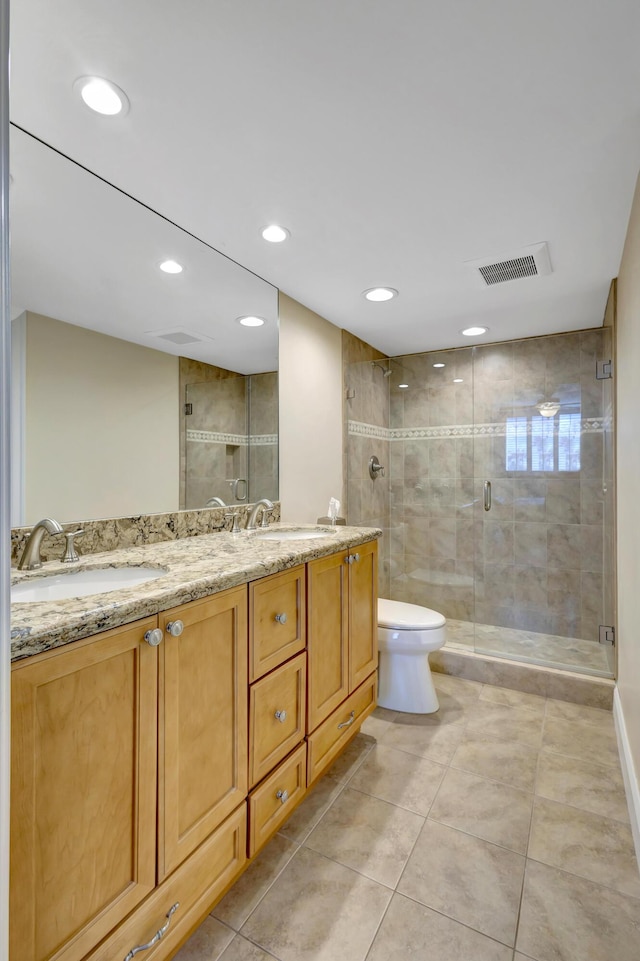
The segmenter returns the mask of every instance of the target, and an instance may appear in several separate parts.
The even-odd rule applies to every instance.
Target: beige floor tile
[[[498,739],[472,730],[468,728],[450,763],[453,767],[506,783],[522,790],[533,792],[538,758],[537,750],[517,742]]]
[[[478,701],[482,692],[482,684],[478,682],[436,672],[433,672],[432,677],[439,696],[447,695],[452,702],[465,703],[473,703]]]
[[[363,794],[347,787],[329,809],[305,842],[305,846],[390,887],[395,887],[424,823],[424,818],[380,799]]]
[[[218,961],[223,952],[234,936],[233,931],[214,918],[209,916],[204,921],[196,930],[175,956],[176,961]]]
[[[447,825],[522,854],[526,854],[532,810],[533,795],[483,777],[450,768],[440,787],[428,817]]]
[[[283,961],[335,961],[342,958],[352,961],[364,961],[392,894],[390,889],[303,847],[289,863],[242,929],[243,934]]]
[[[469,726],[473,731],[480,732],[493,737],[523,744],[530,748],[539,749],[541,743],[544,718],[529,710],[500,704],[495,704],[485,701],[479,701]]]
[[[638,961],[640,940],[640,901],[609,889],[534,861],[528,861],[516,948],[526,955],[541,961],[629,961]]]
[[[430,715],[413,715],[403,714],[398,716],[381,740],[382,745],[430,759],[447,765],[463,737],[465,728],[463,724],[447,724]]]
[[[545,714],[545,698],[541,696],[518,691],[507,688],[488,685],[484,685],[480,696],[480,700],[515,707],[534,712],[536,715],[541,716]]]
[[[372,714],[364,721],[361,727],[361,733],[377,741],[381,739],[384,734],[391,727],[392,721],[383,719]]]
[[[630,827],[624,823],[541,798],[536,798],[528,854],[530,858],[615,889],[621,893],[640,898],[640,879]]]
[[[276,835],[225,896],[213,909],[212,915],[237,931],[247,919],[278,875],[298,849],[298,845],[285,837]]]
[[[397,891],[475,929],[505,944],[513,946],[524,870],[525,859],[516,853],[466,834],[432,820],[427,820],[405,869]]]
[[[567,719],[572,720],[581,720],[593,723],[606,728],[610,726],[613,727],[613,716],[611,711],[593,707],[568,701],[557,700],[553,698],[548,698],[546,704],[546,712],[547,716]]]
[[[511,961],[512,949],[401,895],[395,894],[367,957],[367,961],[454,961]]]
[[[360,766],[376,743],[376,739],[364,733],[358,733],[349,743],[343,752],[327,770],[324,777],[342,783],[346,783]]]
[[[354,789],[392,803],[426,817],[446,770],[444,766],[428,759],[380,745],[376,745],[351,780],[349,786]]]
[[[568,720],[549,716],[545,719],[543,738],[543,750],[601,764],[616,767],[620,766],[615,732],[609,724],[603,728],[581,720]]]
[[[289,839],[299,844],[303,842],[331,804],[344,788],[344,783],[325,776],[316,784],[302,802],[293,812],[280,829],[279,833]]]
[[[220,961],[270,961],[274,956],[266,953],[263,949],[252,943],[239,935],[236,935],[224,952],[220,957]]]
[[[602,765],[554,754],[542,752],[539,760],[535,794],[588,811],[629,823],[629,817],[622,776],[619,770]]]

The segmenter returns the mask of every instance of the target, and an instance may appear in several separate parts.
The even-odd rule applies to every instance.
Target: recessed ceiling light
[[[74,84],[74,88],[78,91],[83,101],[90,109],[101,114],[111,116],[127,113],[129,106],[129,101],[123,90],[110,81],[97,77],[84,76],[77,79]]]
[[[399,384],[398,387],[400,389],[406,389],[410,386],[406,383],[401,383],[403,384]]]
[[[439,363],[434,363],[432,366],[435,368],[444,368],[445,366],[445,364],[441,362],[437,362]]]
[[[396,289],[388,287],[376,287],[365,290],[362,295],[368,300],[372,302],[385,302],[399,295]]]
[[[177,262],[173,260],[167,260],[159,264],[160,269],[164,272],[170,274],[178,274],[183,271],[183,267]]]
[[[453,383],[463,383],[463,379],[461,378],[455,378],[453,381]]]
[[[259,327],[265,324],[265,320],[261,317],[249,315],[237,318],[238,322],[242,325],[248,327]]]
[[[465,336],[479,336],[488,332],[489,328],[482,326],[474,326],[461,330],[460,333]]]
[[[279,243],[284,241],[290,237],[290,233],[289,230],[279,225],[273,224],[263,228],[261,232],[262,237],[267,241],[273,243]]]

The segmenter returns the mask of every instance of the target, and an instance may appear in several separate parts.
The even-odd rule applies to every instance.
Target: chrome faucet
[[[259,511],[262,511],[262,516],[261,527],[268,527],[268,512],[274,509],[274,505],[268,498],[262,498],[253,505],[246,524],[246,530],[253,530],[257,529],[257,518]]]
[[[31,531],[20,559],[17,566],[21,570],[33,570],[42,567],[42,562],[40,554],[41,544],[45,533],[53,534],[62,534],[63,530],[60,524],[55,520],[48,518],[44,518],[36,523]]]

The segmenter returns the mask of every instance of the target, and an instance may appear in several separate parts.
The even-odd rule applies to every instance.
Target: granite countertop
[[[105,593],[54,601],[11,604],[11,659],[15,661],[189,602],[363,543],[381,536],[381,529],[342,526],[330,527],[277,524],[269,527],[272,532],[305,529],[325,532],[323,537],[300,540],[261,540],[259,531],[210,534],[88,555],[72,566],[52,560],[33,572],[12,571],[12,585],[37,578],[82,570],[136,566],[156,567],[167,571],[161,577],[137,586],[124,587]]]

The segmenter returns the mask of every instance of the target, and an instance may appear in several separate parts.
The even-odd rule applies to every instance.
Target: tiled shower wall
[[[596,641],[603,605],[603,382],[595,378],[596,359],[603,359],[603,329],[394,359],[390,403],[390,596],[432,607],[452,618]],[[519,460],[507,463],[507,434],[519,431]],[[556,417],[543,419],[535,405],[556,399],[561,405]],[[572,457],[562,456],[561,431],[573,430]],[[483,481],[492,481],[492,510],[483,510]],[[541,429],[549,433],[544,460],[535,454]],[[410,384],[404,391],[397,386],[401,381]]]

